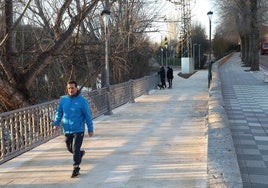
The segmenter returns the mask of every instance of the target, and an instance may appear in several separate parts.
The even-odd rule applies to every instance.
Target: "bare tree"
[[[192,24],[192,29],[191,34],[193,46],[193,56],[195,59],[195,67],[203,68],[203,64],[201,62],[200,63],[198,58],[196,57],[203,58],[199,60],[203,62],[206,60],[206,57],[203,56],[205,51],[207,51],[209,48],[209,44],[206,38],[206,34],[205,29],[200,23],[196,22],[197,23]]]
[[[94,85],[94,80],[97,74],[101,73],[104,66],[104,40],[103,25],[100,14],[106,4],[106,2],[111,11],[109,51],[109,56],[111,84],[113,84],[146,75],[149,71],[148,59],[151,57],[151,53],[149,43],[145,35],[154,18],[154,13],[148,10],[148,1],[138,0],[106,0],[83,1],[77,0],[58,0],[42,1],[44,0],[13,1],[5,0],[2,4],[5,9],[2,10],[6,16],[1,17],[3,28],[7,28],[0,37],[1,41],[0,80],[0,85],[3,89],[0,92],[0,108],[5,111],[27,106],[45,100],[48,96],[52,98],[61,95],[64,91],[64,86],[67,80],[72,78],[80,81],[89,83],[90,88]],[[21,12],[16,12],[13,10],[24,10]]]
[[[259,31],[260,23],[261,19],[259,18],[260,12],[260,4],[264,2],[260,1],[244,0],[234,0],[230,1],[224,0],[216,1],[218,6],[221,11],[220,13],[222,16],[222,23],[226,28],[226,30],[232,30],[234,33],[238,31],[241,43],[241,58],[244,64],[245,65],[251,67],[251,70],[259,70],[258,52],[259,40]]]
[[[70,38],[79,25],[86,17],[89,13],[95,9],[99,1],[95,0],[88,3],[84,2],[80,10],[73,11],[72,4],[72,0],[67,0],[62,3],[58,2],[58,6],[57,13],[54,21],[48,12],[44,12],[51,2],[47,2],[47,4],[43,1],[36,0],[35,5],[28,8],[32,13],[33,21],[41,21],[46,31],[47,32],[42,35],[48,39],[50,37],[51,42],[50,45],[46,45],[46,49],[38,48],[36,49],[35,53],[32,53],[32,58],[28,60],[27,67],[21,67],[21,54],[20,49],[14,49],[15,44],[13,32],[16,32],[15,22],[11,19],[15,17],[12,2],[14,1],[4,0],[5,9],[4,11],[6,20],[5,21],[6,31],[1,43],[1,59],[0,63],[1,67],[0,84],[1,89],[0,92],[0,98],[3,106],[8,110],[19,108],[33,103],[31,95],[31,88],[33,88],[34,82],[38,74],[40,74],[46,67],[54,62],[53,57],[63,49]],[[42,47],[41,37],[37,46]],[[17,18],[21,20],[21,17]]]
[[[112,26],[110,28],[110,49],[114,49],[110,53],[110,67],[112,71],[111,78],[111,83],[116,83],[124,81],[146,75],[149,70],[149,66],[148,61],[151,56],[151,54],[148,40],[144,34],[147,32],[148,28],[150,29],[151,24],[154,20],[154,13],[147,10],[153,11],[153,9],[149,9],[148,6],[147,1],[127,0],[119,0],[121,1],[114,2],[111,8],[112,15],[111,22]]]

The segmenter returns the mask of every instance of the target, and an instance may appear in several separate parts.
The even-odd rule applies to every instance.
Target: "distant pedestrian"
[[[173,69],[170,67],[166,67],[168,68],[167,73],[167,79],[169,84],[169,88],[172,88],[172,82],[174,77],[173,74]]]
[[[88,103],[86,99],[81,95],[77,87],[77,83],[74,81],[69,81],[67,84],[67,95],[62,96],[60,99],[59,105],[56,112],[55,116],[54,127],[55,130],[59,129],[60,124],[62,124],[65,136],[65,141],[67,150],[73,154],[73,171],[71,176],[72,178],[78,176],[80,168],[79,166],[85,153],[81,148],[83,142],[85,127],[85,122],[87,125],[89,138],[94,135],[93,129],[93,125],[90,108]]]
[[[161,70],[157,73],[160,75],[160,79],[161,83],[157,86],[161,87],[159,88],[162,89],[160,88],[165,89],[166,87],[166,81],[165,80],[166,76],[165,69],[163,66],[159,69]]]

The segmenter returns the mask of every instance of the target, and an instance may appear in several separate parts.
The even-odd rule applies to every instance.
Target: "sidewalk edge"
[[[208,151],[207,156],[208,183],[208,187],[214,188],[221,187],[230,187],[241,188],[243,187],[241,175],[234,146],[230,128],[229,125],[227,116],[224,107],[224,103],[221,90],[221,82],[218,69],[222,63],[224,63],[228,60],[231,55],[229,55],[212,64],[212,79],[211,86],[209,90],[208,115]]]

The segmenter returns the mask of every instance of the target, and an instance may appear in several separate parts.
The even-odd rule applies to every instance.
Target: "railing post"
[[[132,80],[130,80],[130,103],[135,103],[135,99],[134,90],[134,81]]]
[[[149,77],[147,76],[145,76],[145,88],[146,86],[145,90],[146,88],[146,93],[144,94],[149,95]]]
[[[103,115],[112,115],[113,113],[111,107],[111,96],[110,87],[107,87],[106,96],[107,108],[107,112]]]

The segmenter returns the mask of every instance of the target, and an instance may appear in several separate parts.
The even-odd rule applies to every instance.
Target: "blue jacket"
[[[79,94],[75,96],[71,96],[67,95],[61,97],[60,100],[59,105],[56,112],[55,117],[54,126],[59,126],[61,122],[64,130],[64,133],[71,133],[84,132],[85,130],[85,124],[86,122],[88,128],[88,132],[93,132],[93,124],[91,115],[91,111],[87,100],[80,94]]]

